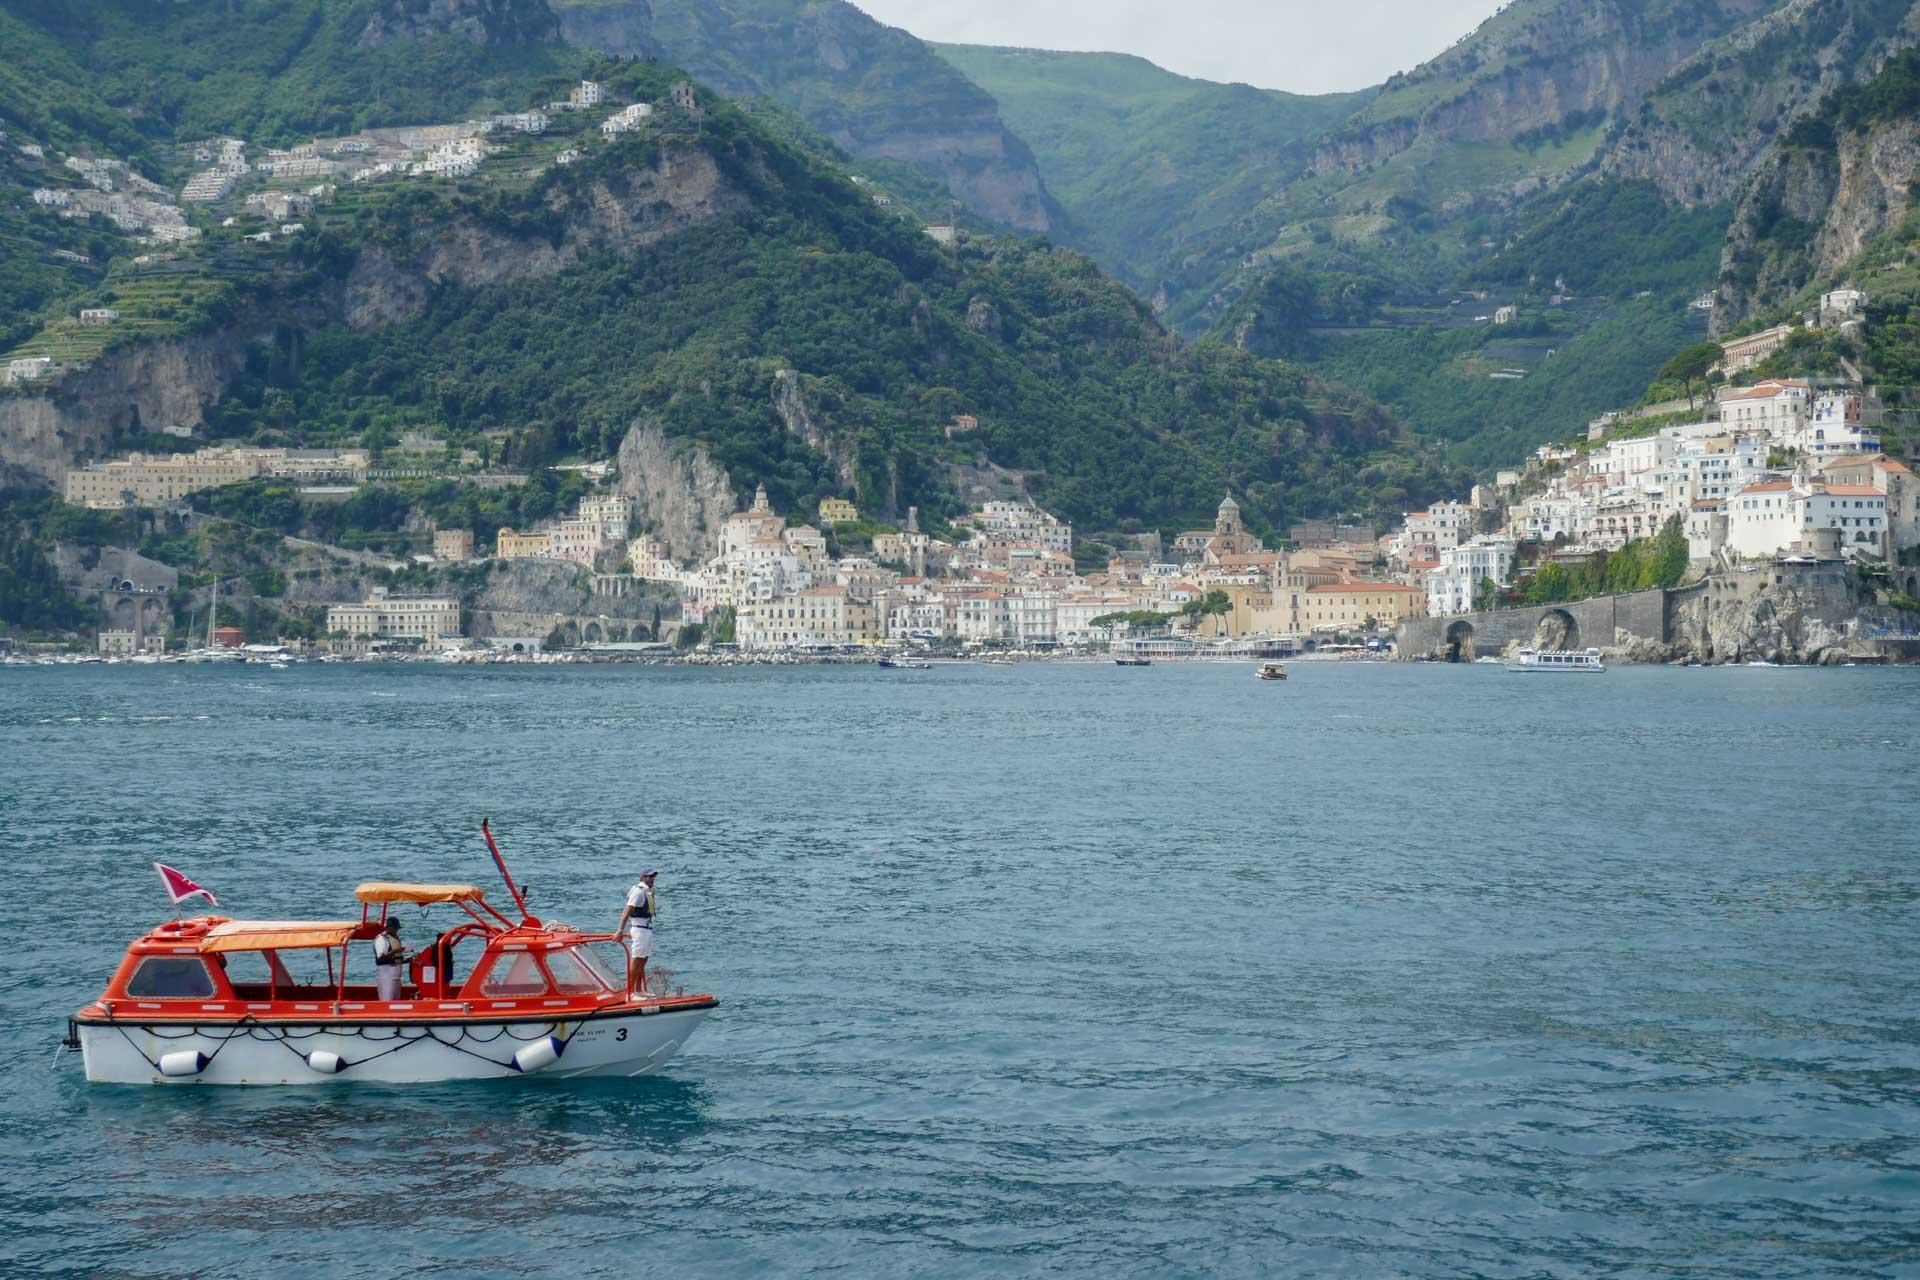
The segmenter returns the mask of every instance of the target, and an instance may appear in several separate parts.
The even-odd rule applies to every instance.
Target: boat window
[[[628,957],[624,945],[617,943],[603,943],[595,945],[584,945],[573,948],[573,954],[584,962],[608,990],[625,990],[628,965]]]
[[[544,995],[548,993],[548,981],[529,952],[504,954],[495,960],[481,986],[481,995],[493,998],[512,998]]]
[[[197,957],[147,957],[128,979],[126,988],[128,996],[134,998],[211,998],[215,991],[213,980],[203,961]]]
[[[563,995],[597,994],[606,988],[591,969],[571,951],[556,951],[545,954],[545,964],[556,991]]]

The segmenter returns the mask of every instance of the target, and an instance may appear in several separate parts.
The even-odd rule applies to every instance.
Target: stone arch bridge
[[[1629,637],[1665,644],[1670,640],[1669,592],[1655,589],[1568,603],[1491,611],[1439,618],[1411,619],[1401,623],[1397,633],[1398,654],[1405,661],[1434,654],[1451,661],[1470,661],[1477,657],[1498,656],[1510,645],[1539,643],[1544,648],[1573,649],[1615,647],[1622,632]]]

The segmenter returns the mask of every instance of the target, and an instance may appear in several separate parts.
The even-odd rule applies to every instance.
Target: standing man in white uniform
[[[655,911],[653,888],[658,871],[650,866],[642,874],[639,881],[630,889],[615,934],[624,934],[628,957],[628,998],[644,995],[646,987],[646,967],[654,947],[653,927]]]
[[[397,918],[389,916],[381,933],[376,936],[373,943],[376,971],[377,998],[382,1001],[396,1001],[402,998],[403,966],[407,956],[399,938],[400,924]]]

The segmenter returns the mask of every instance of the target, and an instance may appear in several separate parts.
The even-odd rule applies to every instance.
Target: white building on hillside
[[[1483,536],[1441,552],[1439,568],[1430,572],[1427,578],[1428,616],[1444,616],[1472,611],[1480,584],[1489,579],[1497,585],[1506,585],[1511,578],[1516,546],[1512,538]]]
[[[1846,485],[1797,485],[1794,481],[1782,480],[1751,485],[1728,502],[1728,549],[1745,558],[1762,558],[1775,555],[1805,538],[1814,529],[1839,529],[1843,548],[1885,557],[1889,543],[1885,492],[1868,486]]]
[[[1831,456],[1847,454],[1877,454],[1881,448],[1881,435],[1878,429],[1862,425],[1860,396],[1852,394],[1821,396],[1815,404],[1808,421],[1784,439],[1784,443],[1818,465],[1819,461]]]
[[[653,114],[653,106],[645,103],[635,103],[614,114],[601,124],[602,134],[609,138],[641,128]]]
[[[1767,379],[1749,388],[1723,390],[1718,401],[1722,426],[1748,431],[1763,431],[1783,437],[1799,429],[1810,417],[1812,408],[1811,390],[1805,382],[1794,380]]]

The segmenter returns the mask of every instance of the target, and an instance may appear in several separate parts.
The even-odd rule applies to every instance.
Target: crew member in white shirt
[[[396,1001],[402,998],[402,982],[407,954],[399,939],[400,921],[396,918],[389,916],[381,933],[376,936],[373,943],[376,971],[377,999],[384,1001]]]
[[[623,934],[628,955],[628,997],[633,998],[644,995],[646,987],[646,967],[655,945],[653,928],[655,912],[654,885],[658,870],[650,867],[643,872],[638,882],[629,890],[615,934]]]

